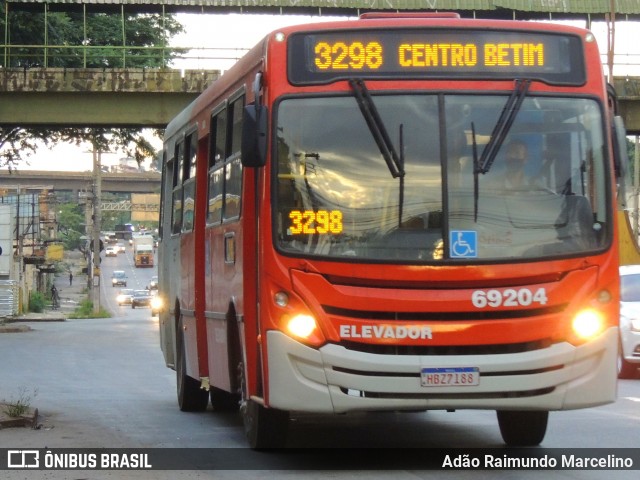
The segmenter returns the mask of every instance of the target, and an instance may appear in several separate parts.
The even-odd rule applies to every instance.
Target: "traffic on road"
[[[103,256],[101,264],[101,278],[108,280],[101,282],[101,304],[115,316],[124,316],[127,309],[144,308],[151,316],[151,300],[157,293],[157,273],[155,268],[139,268],[135,267],[134,247],[122,244],[122,249],[118,248],[116,256]]]

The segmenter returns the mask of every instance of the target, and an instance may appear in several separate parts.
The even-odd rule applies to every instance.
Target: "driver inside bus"
[[[503,180],[503,186],[505,190],[521,190],[526,188],[530,185],[525,172],[525,167],[528,161],[528,149],[526,144],[520,140],[514,140],[506,146],[505,161],[505,168]]]

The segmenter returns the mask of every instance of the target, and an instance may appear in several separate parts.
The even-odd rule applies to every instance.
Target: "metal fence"
[[[36,65],[46,68],[63,65],[67,68],[85,68],[89,65],[95,67],[95,61],[99,62],[103,68],[123,68],[145,65],[153,66],[157,68],[170,68],[173,63],[194,62],[205,65],[209,65],[216,61],[230,61],[235,62],[247,52],[248,48],[232,47],[174,47],[126,46],[64,45],[36,45],[0,44],[2,68],[22,67],[26,61],[28,65]]]
[[[18,282],[14,280],[0,280],[0,318],[14,316],[19,313],[19,297]]]

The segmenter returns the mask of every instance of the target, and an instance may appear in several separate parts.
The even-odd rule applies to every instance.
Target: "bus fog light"
[[[311,336],[314,331],[316,330],[317,326],[315,319],[312,316],[304,314],[300,314],[292,317],[287,321],[286,327],[288,332],[292,335],[299,338],[306,339]]]
[[[280,307],[286,307],[289,303],[289,298],[287,294],[287,293],[280,291],[274,294],[274,303]]]
[[[598,294],[597,298],[598,302],[602,303],[603,304],[609,303],[612,299],[612,297],[611,293],[607,290],[601,290]]]
[[[572,324],[573,333],[581,340],[589,340],[599,335],[604,331],[605,325],[604,319],[598,311],[589,309],[590,310],[584,310],[578,313],[574,318]]]

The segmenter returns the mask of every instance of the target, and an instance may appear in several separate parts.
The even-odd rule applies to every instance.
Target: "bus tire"
[[[176,365],[176,377],[178,404],[181,411],[192,412],[204,411],[208,407],[209,397],[208,392],[200,387],[200,383],[196,380],[188,376],[186,372],[186,363],[184,343],[184,337],[182,331],[182,323],[180,320],[176,333],[176,348],[177,352]]]
[[[284,448],[286,441],[289,419],[289,412],[281,410],[266,408],[253,400],[249,399],[241,407],[241,411],[246,437],[250,447],[257,450],[264,449]]]
[[[237,369],[241,395],[240,404],[240,413],[242,418],[245,434],[250,448],[258,450],[265,449],[283,448],[285,446],[289,420],[289,412],[275,409],[268,409],[263,406],[249,397],[244,368],[244,365],[240,362]]]
[[[240,399],[239,395],[231,393],[215,387],[211,387],[210,392],[210,398],[214,411],[237,411],[239,407],[240,403]]]
[[[635,378],[638,372],[638,364],[634,364],[629,362],[625,360],[623,351],[621,345],[618,350],[617,374],[619,379],[631,379]]]
[[[546,433],[549,411],[498,411],[497,413],[498,422],[501,434],[504,441],[508,446],[535,446],[541,443]]]

